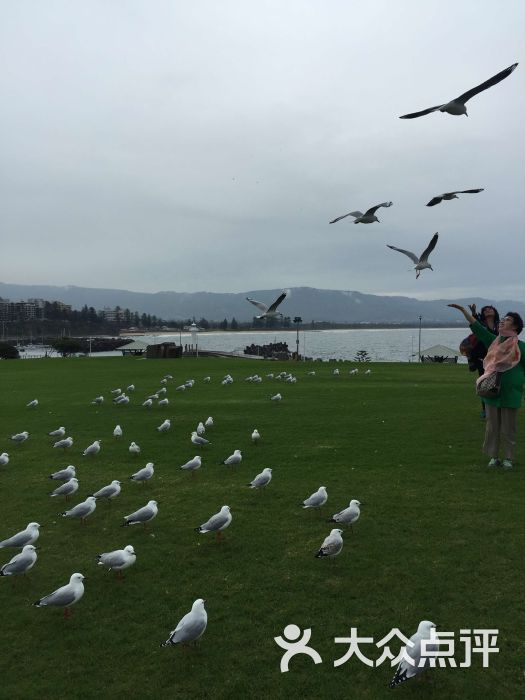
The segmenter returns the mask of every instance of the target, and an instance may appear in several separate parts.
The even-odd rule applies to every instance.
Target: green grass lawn
[[[339,365],[343,374],[333,377],[332,366],[217,359],[157,361],[132,358],[62,359],[0,362],[0,452],[7,451],[12,461],[0,471],[0,541],[35,521],[42,523],[37,563],[26,577],[0,578],[1,633],[0,696],[17,698],[172,697],[203,698],[383,698],[393,693],[412,698],[477,698],[484,690],[499,698],[519,698],[524,688],[524,540],[522,447],[514,472],[490,471],[481,449],[484,428],[470,375],[464,366],[373,363],[371,376],[347,376],[351,364]],[[409,637],[422,619],[433,620],[443,631],[478,628],[499,628],[499,653],[491,655],[489,668],[482,668],[480,654],[473,654],[472,668],[436,669],[392,691],[387,688],[394,671],[387,662],[372,669],[354,658],[336,669],[333,664],[348,648],[333,641],[357,627],[360,636],[380,639],[396,626]],[[73,505],[115,478],[123,481],[122,494],[111,504],[103,500],[85,525],[59,516],[66,502],[48,495],[55,485],[47,475],[74,463],[80,483]],[[315,553],[332,526],[327,520],[353,498],[364,503],[354,533],[345,530],[343,551],[335,560],[315,559]],[[159,647],[197,597],[206,599],[208,627],[197,648]],[[289,673],[280,674],[281,651],[273,640],[290,623],[313,630],[310,643],[321,655],[324,663],[316,665],[304,655],[291,660]],[[75,571],[85,574],[85,594],[67,621],[58,608],[33,608],[31,603],[66,583]],[[97,554],[133,544],[138,557],[123,583],[94,563]],[[234,516],[223,543],[193,530],[226,503]],[[151,499],[159,501],[159,514],[149,528],[121,528],[122,518]],[[140,405],[169,371],[175,377],[168,385],[169,407],[146,409]],[[295,386],[265,379],[262,384],[244,383],[246,375],[292,369],[300,379]],[[213,445],[198,449],[190,443],[190,432],[211,414],[216,424],[206,435]],[[54,449],[47,433],[63,424],[76,443],[65,455]],[[299,504],[322,484],[328,488],[328,502],[321,516]],[[129,407],[112,404],[109,391],[133,383],[137,388]],[[146,487],[126,478],[149,460],[155,462],[155,476]],[[273,467],[273,480],[264,494],[245,487],[265,467]],[[204,464],[193,478],[177,468],[198,453]],[[218,464],[236,448],[243,450],[243,463],[235,470]],[[94,458],[82,457],[84,447],[101,437],[103,451]],[[31,438],[21,446],[10,442],[10,434],[28,429]],[[172,418],[172,431],[160,435],[155,428],[167,417]],[[175,393],[175,385],[195,377],[194,389]],[[127,449],[132,439],[143,448],[140,457],[132,457]],[[249,437],[256,426],[263,438],[255,447]],[[0,565],[19,550],[1,549]],[[120,442],[111,436],[117,422],[124,428]],[[362,652],[376,658],[380,650],[363,644]],[[107,398],[101,407],[89,403],[100,393]],[[220,385],[226,372],[234,375],[233,385]],[[523,414],[519,415],[519,439],[525,440]],[[269,396],[280,390],[282,403],[270,403]],[[33,397],[41,402],[35,411],[25,407]]]

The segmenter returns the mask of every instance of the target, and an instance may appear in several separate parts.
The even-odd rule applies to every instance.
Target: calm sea
[[[373,361],[400,362],[417,361],[419,334],[418,329],[343,329],[345,330],[299,331],[299,351],[301,355],[315,359],[324,359],[353,360],[356,353],[360,350],[365,350]],[[255,333],[245,332],[198,332],[197,339],[199,349],[234,352],[242,354],[245,347],[252,344],[259,345],[278,342],[286,342],[290,351],[296,351],[297,332],[292,330],[279,332],[261,331]],[[421,350],[423,355],[426,349],[436,345],[442,345],[457,351],[461,340],[469,334],[469,328],[441,329],[421,329]],[[190,333],[135,336],[147,342],[175,342],[190,345],[193,341]],[[20,355],[25,358],[42,357],[46,349],[41,346],[32,346]],[[93,356],[120,356],[121,352],[113,352],[93,353]],[[48,348],[48,356],[58,356]],[[465,358],[460,358],[458,362],[465,362]]]
[[[352,360],[358,350],[366,350],[373,361],[407,362],[417,360],[419,333],[418,329],[343,329],[345,330],[299,331],[299,352],[304,356],[314,358]],[[263,345],[274,342],[286,342],[290,351],[296,351],[297,332],[292,330],[279,332],[261,331],[255,333],[245,332],[201,332],[197,334],[198,348],[205,350],[216,350],[242,353],[247,344]],[[469,334],[469,328],[441,329],[421,329],[421,350],[437,345],[443,345],[457,351],[461,340]],[[154,342],[169,341],[179,343],[179,334],[167,335],[143,336],[144,340]],[[181,340],[183,345],[193,343],[189,333],[182,333]],[[458,362],[465,361],[463,357]]]

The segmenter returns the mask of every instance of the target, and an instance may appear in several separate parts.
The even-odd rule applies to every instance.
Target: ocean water
[[[358,350],[366,350],[372,361],[403,362],[417,361],[419,329],[342,329],[317,331],[299,330],[299,351],[301,355],[315,359],[325,359],[352,360]],[[290,351],[295,351],[297,346],[297,331],[288,331],[228,332],[198,332],[197,337],[198,347],[203,350],[216,350],[242,353],[246,345],[263,345],[273,342],[286,342]],[[450,329],[421,329],[421,349],[423,354],[425,349],[435,345],[443,345],[457,351],[461,340],[469,334],[470,330],[466,327]],[[152,336],[142,336],[144,340],[154,342],[179,342],[179,335],[160,334]],[[193,343],[190,333],[182,333],[180,339],[183,345]],[[465,362],[465,358],[460,358],[457,362]]]
[[[391,362],[406,362],[417,361],[419,334],[418,329],[343,329],[317,331],[299,330],[299,354],[312,359],[352,361],[359,350],[366,350],[372,361]],[[292,331],[226,332],[198,332],[197,337],[198,349],[234,352],[242,354],[247,344],[263,345],[274,342],[285,342],[291,352],[297,349],[297,331]],[[435,345],[443,345],[457,351],[461,340],[469,334],[469,328],[442,329],[425,329],[421,330],[421,350],[423,355],[425,349]],[[194,343],[190,333],[134,336],[148,342],[180,342],[184,345]],[[33,345],[20,355],[25,359],[43,357],[47,349],[48,357],[59,357],[52,349]],[[121,356],[119,351],[109,352],[93,353],[92,357],[101,356]],[[458,363],[466,362],[465,358],[460,357]]]

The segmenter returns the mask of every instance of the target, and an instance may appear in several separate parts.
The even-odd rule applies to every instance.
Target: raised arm
[[[466,308],[458,304],[452,303],[447,305],[448,306],[452,308],[454,308],[462,312],[465,318],[469,325],[475,323],[476,319]]]

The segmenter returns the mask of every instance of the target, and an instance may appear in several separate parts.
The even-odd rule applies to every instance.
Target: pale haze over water
[[[337,359],[352,360],[358,350],[366,350],[373,361],[395,361],[408,362],[412,354],[418,352],[418,328],[408,329],[345,329],[318,331],[299,330],[299,353],[308,357],[326,359]],[[296,330],[289,331],[227,332],[198,333],[198,345],[201,350],[242,351],[248,344],[263,345],[274,342],[286,342],[290,351],[296,351]],[[443,345],[457,351],[461,340],[470,333],[467,327],[451,329],[444,328],[432,329],[423,328],[421,334],[421,350],[436,345]],[[157,342],[166,341],[179,342],[179,334],[167,335],[142,336],[141,339]],[[192,343],[190,334],[182,333],[182,345]]]

